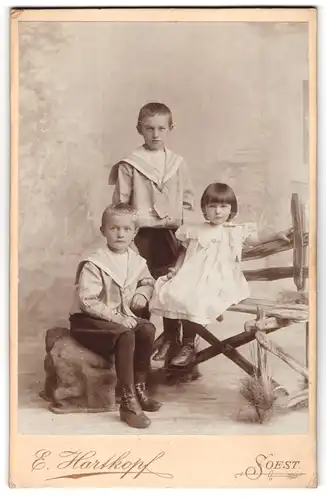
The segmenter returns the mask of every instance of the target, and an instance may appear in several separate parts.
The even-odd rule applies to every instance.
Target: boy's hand
[[[114,322],[127,327],[128,328],[134,328],[137,324],[137,323],[136,319],[130,316],[125,315],[121,314],[117,314],[112,318]]]
[[[139,294],[136,293],[133,297],[130,304],[130,308],[133,310],[139,310],[145,308],[147,304],[147,300],[143,295]]]
[[[137,320],[134,318],[130,316],[124,316],[122,320],[122,325],[123,325],[129,328],[135,328],[137,325]]]

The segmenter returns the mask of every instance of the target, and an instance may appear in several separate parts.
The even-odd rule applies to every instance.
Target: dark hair
[[[222,183],[211,183],[205,190],[202,196],[201,201],[201,209],[204,214],[205,207],[209,204],[218,203],[223,203],[231,205],[231,211],[228,220],[232,220],[238,211],[238,206],[237,199],[234,192],[231,187],[226,184]]]
[[[173,126],[172,112],[171,111],[165,104],[157,102],[152,102],[147,104],[142,107],[139,113],[137,125],[137,129],[139,129],[144,119],[149,116],[162,115],[168,115],[169,125],[170,128],[174,127]]]
[[[102,214],[101,227],[103,227],[107,221],[110,215],[115,214],[113,215],[128,214],[134,217],[133,218],[136,225],[136,215],[137,213],[135,209],[130,205],[126,203],[119,203],[117,204],[113,204],[107,207]]]

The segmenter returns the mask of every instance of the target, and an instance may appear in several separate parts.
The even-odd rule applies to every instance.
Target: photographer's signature
[[[90,476],[109,475],[115,475],[122,479],[127,476],[131,476],[136,479],[145,474],[167,479],[172,479],[174,475],[157,469],[158,462],[164,457],[165,452],[161,451],[147,460],[140,457],[134,457],[130,451],[125,451],[121,453],[115,453],[110,456],[103,458],[98,457],[98,453],[94,450],[84,451],[74,449],[61,451],[57,455],[53,454],[51,450],[45,449],[36,450],[31,470],[33,472],[44,470],[54,470],[62,472],[47,478],[46,480],[71,479],[79,479]]]
[[[255,464],[248,467],[245,471],[235,474],[235,478],[244,476],[250,480],[257,480],[266,475],[270,481],[275,478],[282,478],[295,479],[306,474],[300,471],[300,461],[288,460],[276,460],[273,454],[263,455],[265,454],[260,454],[255,457]]]

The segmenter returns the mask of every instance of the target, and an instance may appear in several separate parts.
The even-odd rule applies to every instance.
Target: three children
[[[171,346],[180,335],[181,323],[183,334],[181,350],[170,363],[176,366],[188,366],[195,357],[194,339],[201,328],[212,322],[232,305],[248,297],[249,289],[240,266],[243,245],[258,243],[258,239],[248,232],[246,226],[233,224],[232,220],[238,212],[237,199],[232,189],[227,184],[217,183],[209,185],[201,197],[201,207],[205,221],[197,226],[183,225],[184,210],[194,210],[194,193],[184,159],[165,147],[166,140],[173,127],[172,112],[162,103],[149,103],[139,111],[137,129],[145,143],[116,164],[111,171],[109,183],[115,185],[112,204],[103,212],[101,230],[107,245],[81,261],[77,269],[75,300],[70,319],[72,336],[85,347],[102,356],[115,354],[116,373],[121,388],[120,419],[132,427],[144,428],[151,424],[145,413],[159,410],[161,404],[148,396],[146,385],[156,328],[149,320],[151,312],[163,317],[164,342],[153,359],[164,360]],[[287,240],[285,232],[275,236]],[[139,254],[131,248],[134,242]],[[261,241],[274,239],[274,235]]]

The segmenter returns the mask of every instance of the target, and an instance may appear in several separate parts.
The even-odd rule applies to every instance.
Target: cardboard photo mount
[[[317,337],[316,320],[316,285],[317,183],[316,173],[317,121],[316,74],[317,70],[316,43],[316,8],[306,8],[194,9],[180,8],[138,9],[95,9],[17,9],[11,11],[11,231],[11,257],[10,372],[11,395],[10,446],[10,487],[17,487],[171,487],[239,487],[244,488],[260,487],[313,488],[317,486],[316,441],[316,341]],[[19,23],[44,22],[175,22],[210,23],[261,22],[307,23],[309,31],[309,271],[309,432],[304,435],[265,435],[263,426],[261,435],[169,436],[150,436],[143,432],[121,436],[103,435],[95,436],[23,435],[18,432],[17,412],[18,345],[18,272],[19,164]]]

